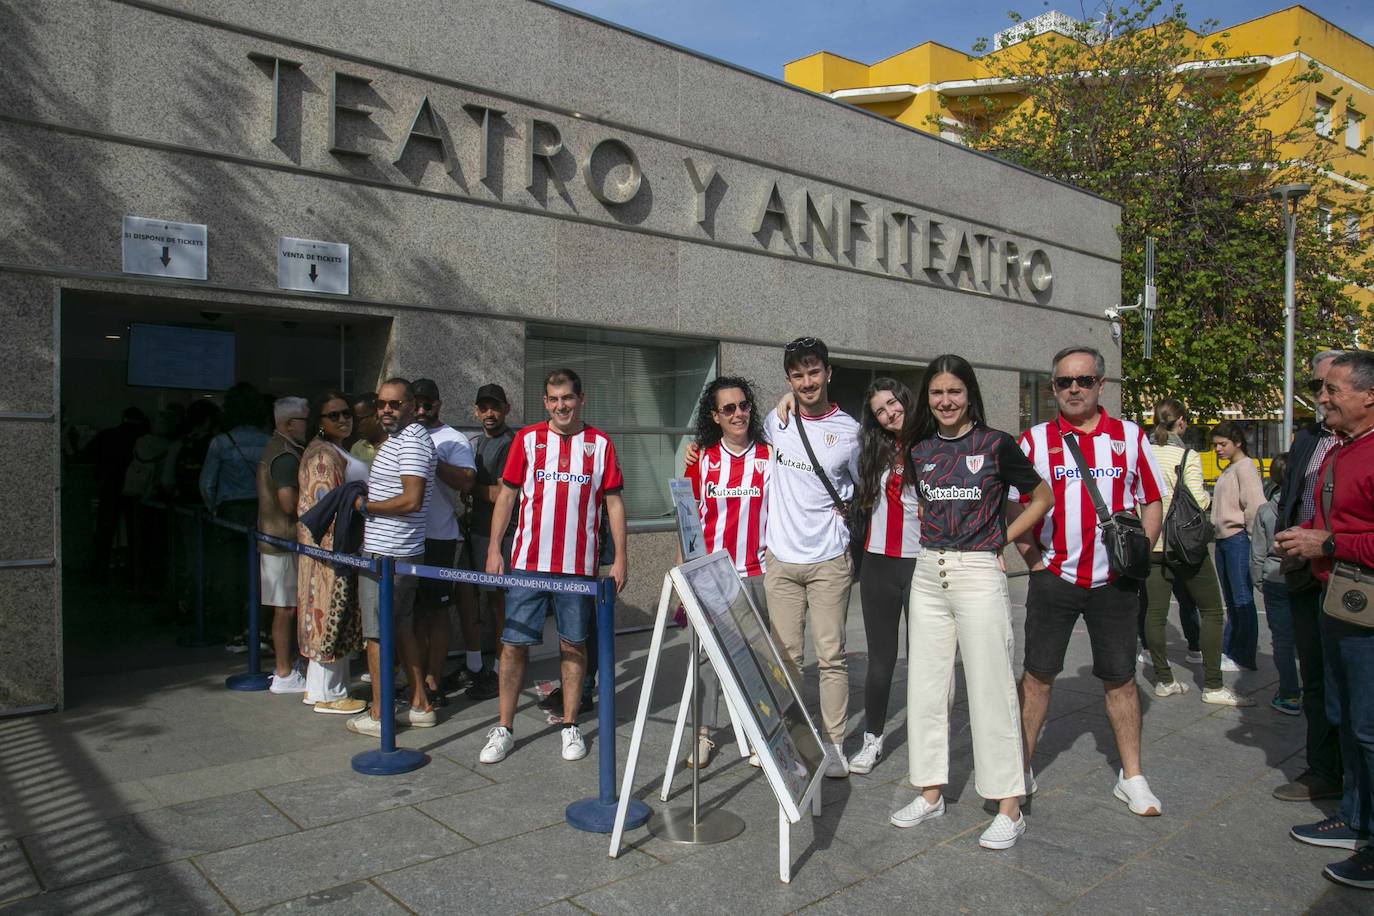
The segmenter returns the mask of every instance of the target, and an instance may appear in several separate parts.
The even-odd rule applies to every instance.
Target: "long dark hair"
[[[941,374],[952,374],[965,385],[968,398],[968,415],[975,425],[986,425],[985,412],[979,384],[973,368],[967,360],[960,356],[952,354],[945,354],[935,358],[927,367],[922,378],[920,392],[913,412],[909,413],[903,440],[911,446],[936,434],[939,426],[929,406],[929,390],[934,378]]]
[[[856,500],[862,510],[871,510],[876,503],[883,473],[899,460],[904,447],[904,438],[883,428],[871,408],[871,401],[878,392],[891,392],[903,407],[905,416],[903,432],[909,428],[909,422],[913,409],[913,395],[904,383],[890,377],[881,377],[874,380],[865,391],[861,410],[860,431],[859,479],[857,485]]]
[[[712,413],[716,408],[718,392],[723,389],[736,388],[740,389],[751,408],[748,430],[749,440],[755,443],[764,441],[762,422],[754,393],[749,381],[741,377],[720,376],[708,384],[701,396],[696,413],[696,444],[703,449],[708,448],[720,442],[723,437],[723,430],[712,418]]]
[[[335,390],[327,390],[311,398],[309,405],[309,411],[307,425],[307,429],[310,439],[320,438],[324,439],[321,420],[321,416],[324,405],[333,400],[342,400],[352,415],[352,405],[348,395]]]

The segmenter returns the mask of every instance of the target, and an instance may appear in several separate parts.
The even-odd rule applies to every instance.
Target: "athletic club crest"
[[[583,449],[584,453],[587,457],[591,457],[595,454],[596,448],[596,443],[583,443]]]
[[[754,466],[756,473],[764,473],[768,464],[768,459],[754,459]]]
[[[977,474],[984,464],[985,455],[970,455],[965,457],[965,462],[970,473]]]
[[[824,441],[827,448],[831,448],[838,442],[839,438],[838,434],[831,432],[826,432],[824,435]]]
[[[1124,455],[1126,444],[1124,441],[1116,440],[1112,440],[1110,443],[1111,449],[1114,454],[1118,456]]]

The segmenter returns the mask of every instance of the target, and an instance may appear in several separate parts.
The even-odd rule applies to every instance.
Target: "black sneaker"
[[[1294,839],[1310,845],[1355,850],[1368,845],[1370,837],[1367,833],[1353,829],[1339,815],[1316,823],[1294,826],[1289,833]]]
[[[1356,888],[1374,890],[1374,847],[1366,847],[1346,860],[1326,866],[1323,872],[1324,876],[1333,881]]]
[[[538,703],[539,707],[547,711],[561,712],[563,707],[563,692],[561,686],[554,688],[551,692]]]
[[[499,677],[495,671],[483,671],[472,675],[470,685],[464,695],[467,699],[475,701],[483,701],[497,698],[499,694]]]

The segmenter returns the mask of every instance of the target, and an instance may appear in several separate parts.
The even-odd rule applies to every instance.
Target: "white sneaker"
[[[881,757],[884,736],[871,734],[866,732],[864,736],[863,748],[848,763],[849,773],[869,774]]]
[[[568,761],[580,760],[587,755],[587,748],[579,729],[575,724],[562,729],[561,733],[562,739],[562,748],[561,755],[563,760]]]
[[[690,768],[705,767],[712,757],[716,745],[707,735],[699,734],[695,743],[689,750],[684,760],[684,765]]]
[[[1138,651],[1137,658],[1137,662],[1143,666],[1153,666],[1151,654],[1143,648]]]
[[[396,716],[398,722],[413,727],[434,727],[437,723],[437,714],[432,710],[422,710],[406,704],[404,708]]]
[[[1204,660],[1201,651],[1188,650],[1186,657],[1187,663],[1194,664],[1203,664]]]
[[[999,813],[990,825],[979,838],[979,844],[984,848],[1000,850],[1012,847],[1020,836],[1026,831],[1025,816],[1019,816],[1017,820],[1013,822],[1007,815]]]
[[[1176,695],[1181,695],[1185,694],[1189,691],[1190,687],[1187,683],[1176,681],[1166,683],[1162,682],[1156,683],[1153,690],[1156,697],[1161,698],[1165,698]]]
[[[1201,696],[1202,702],[1210,704],[1237,707],[1247,707],[1256,705],[1253,698],[1237,693],[1231,688],[1224,686],[1219,688],[1203,690]]]
[[[1241,671],[1240,666],[1233,660],[1229,656],[1223,655],[1220,664],[1220,671],[1228,673],[1233,673]]]
[[[889,821],[894,827],[905,828],[914,827],[925,821],[943,816],[945,812],[945,803],[942,796],[935,804],[928,803],[923,795],[918,794],[914,801],[891,815]]]
[[[1146,779],[1142,774],[1125,780],[1123,771],[1119,771],[1119,777],[1113,791],[1114,796],[1127,804],[1133,813],[1143,816],[1159,816],[1162,812],[1162,804],[1150,790]]]
[[[479,758],[480,762],[486,764],[493,764],[504,760],[513,748],[515,743],[511,731],[503,726],[496,726],[489,730],[486,744],[480,753]]]
[[[1019,802],[1021,805],[1025,805],[1028,799],[1038,791],[1038,785],[1035,779],[1032,767],[1028,768],[1024,775],[1024,779],[1026,794],[1020,797]]]
[[[751,753],[748,759],[748,764],[752,767],[761,768],[760,760],[757,752],[751,752]]]
[[[831,778],[847,778],[850,771],[849,766],[840,744],[829,744],[825,746],[826,757],[824,771],[825,776]]]
[[[289,675],[285,676],[272,675],[269,690],[276,694],[286,694],[305,693],[307,689],[306,678],[297,670],[293,669]]]

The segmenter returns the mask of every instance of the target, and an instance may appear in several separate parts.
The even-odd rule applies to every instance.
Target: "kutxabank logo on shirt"
[[[933,487],[921,480],[920,485],[923,496],[928,500],[933,501],[958,500],[972,500],[976,501],[982,499],[982,488],[977,486],[971,487],[952,486],[940,487]]]

